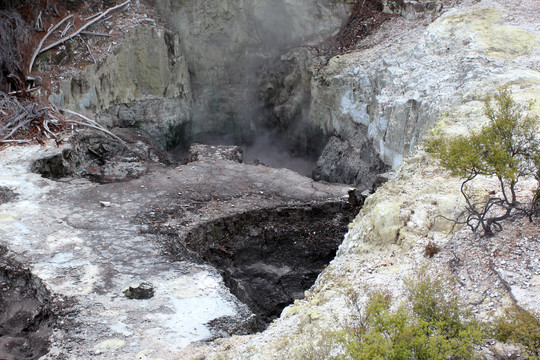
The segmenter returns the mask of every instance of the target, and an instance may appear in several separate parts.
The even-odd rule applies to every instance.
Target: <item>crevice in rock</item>
[[[256,316],[252,324],[241,326],[243,332],[248,328],[259,331],[265,329],[268,323],[279,316],[283,308],[304,296],[304,291],[310,288],[319,274],[334,257],[350,222],[357,213],[358,208],[342,202],[329,202],[300,206],[286,206],[274,208],[261,209],[215,220],[192,229],[180,242],[189,250],[196,253],[202,260],[211,264],[220,270],[226,284],[237,298],[248,306]]]

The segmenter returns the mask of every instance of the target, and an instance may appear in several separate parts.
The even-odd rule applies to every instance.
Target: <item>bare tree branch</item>
[[[95,129],[103,132],[116,139],[123,143],[125,142],[119,137],[108,130],[106,129],[95,121],[81,114],[71,110],[65,109],[61,109],[63,112],[74,115],[80,118],[85,121],[67,120],[68,123],[72,123],[83,126]]]
[[[39,54],[49,50],[69,40],[78,35],[85,30],[90,26],[97,22],[101,20],[113,11],[121,8],[125,6],[131,2],[131,0],[128,0],[123,3],[119,5],[110,8],[103,12],[98,16],[89,21],[76,31],[73,33],[64,37],[53,43],[41,49],[37,52],[36,56]]]
[[[33,65],[37,56],[41,53],[41,49],[46,39],[57,29],[66,21],[72,18],[74,16],[72,15],[68,15],[58,23],[50,29],[42,39],[39,44],[34,53],[30,61],[28,69],[28,73],[32,72]]]

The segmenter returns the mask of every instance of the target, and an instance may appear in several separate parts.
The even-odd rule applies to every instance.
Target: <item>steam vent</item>
[[[540,2],[536,0],[88,0],[3,0],[0,7],[0,360],[17,360],[128,360],[472,359],[536,359],[540,354],[540,186]],[[457,153],[451,153],[455,138],[467,139]],[[496,141],[500,129],[513,132]],[[506,143],[514,146],[502,157]]]

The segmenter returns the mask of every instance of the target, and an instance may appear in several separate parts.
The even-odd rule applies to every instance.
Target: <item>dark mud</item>
[[[48,352],[49,340],[52,333],[52,328],[55,323],[55,314],[50,294],[41,281],[19,263],[6,257],[6,249],[0,252],[0,355],[1,360],[24,360],[37,359]]]
[[[256,317],[241,324],[231,323],[230,319],[220,319],[213,324],[225,332],[243,333],[263,330],[271,321],[279,316],[284,307],[303,297],[305,290],[309,289],[326,265],[332,260],[348,229],[348,225],[357,214],[362,204],[354,195],[343,195],[345,187],[315,182],[292,172],[271,169],[261,166],[241,165],[236,147],[196,145],[189,151],[205,160],[188,164],[194,174],[188,174],[185,168],[182,172],[183,189],[177,188],[175,195],[158,200],[152,208],[138,215],[138,221],[143,224],[142,231],[166,236],[168,252],[176,259],[208,263],[219,269],[227,286],[238,299],[249,307]],[[235,161],[222,162],[232,157]]]
[[[14,191],[9,188],[4,186],[0,186],[0,205],[9,202],[17,197],[17,195]]]
[[[348,224],[357,212],[347,204],[335,202],[299,206],[270,208],[256,210],[217,220],[191,230],[183,240],[188,248],[198,254],[221,271],[226,284],[237,298],[248,306],[256,315],[256,330],[263,330],[267,324],[279,316],[284,307],[304,297],[304,291],[310,288],[324,267],[333,259],[347,229]]]

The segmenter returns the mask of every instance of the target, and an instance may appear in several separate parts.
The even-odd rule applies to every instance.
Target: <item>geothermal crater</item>
[[[75,307],[54,333],[48,357],[52,359],[66,353],[75,358],[132,358],[145,349],[156,349],[156,355],[166,359],[192,342],[263,330],[291,302],[301,297],[334,255],[350,222],[359,210],[357,202],[350,203],[348,185],[319,183],[290,170],[242,163],[240,148],[197,144],[191,148],[188,164],[169,166],[159,162],[158,150],[137,140],[136,136],[119,144],[96,133],[81,133],[63,148],[43,147],[9,148],[0,153],[4,167],[3,176],[7,185],[4,198],[9,198],[9,226],[0,226],[0,233],[10,248],[52,292],[73,298]],[[152,298],[138,300],[127,298],[122,290],[145,282],[154,287]],[[142,170],[137,172],[126,172],[126,168]],[[29,170],[43,171],[44,177]],[[17,189],[16,197],[9,189]]]
[[[340,26],[349,8],[342,1],[309,1],[241,4],[235,1],[194,1],[181,5],[159,0],[154,3],[171,28],[143,20],[125,39],[125,43],[112,56],[64,81],[50,100],[63,107],[97,115],[95,119],[123,140],[118,140],[96,131],[80,131],[61,147],[28,147],[18,151],[8,148],[0,154],[3,166],[0,200],[11,201],[5,226],[0,226],[0,232],[12,252],[32,269],[3,276],[32,290],[23,294],[8,282],[4,283],[23,299],[19,310],[6,305],[6,322],[13,322],[13,341],[1,345],[0,358],[33,358],[47,353],[46,358],[106,358],[127,359],[152,357],[171,358],[190,343],[263,330],[289,304],[302,296],[333,257],[361,203],[345,182],[369,187],[375,174],[387,169],[366,143],[328,142],[339,135],[310,121],[311,81],[313,67],[324,66],[328,59],[318,53],[316,45]],[[59,323],[48,348],[53,320],[45,285],[53,292],[74,298],[74,311]],[[154,295],[143,299],[127,298],[124,289],[144,283]],[[317,182],[310,178],[320,153],[326,154],[317,165],[316,178],[336,183]],[[216,33],[229,35],[226,41],[216,41]],[[334,145],[330,153],[322,151],[328,143]],[[319,169],[332,166],[329,174]],[[343,157],[355,158],[343,164]]]

